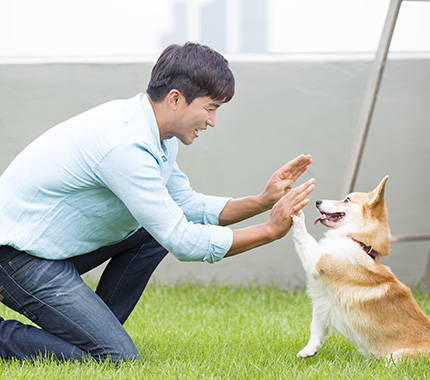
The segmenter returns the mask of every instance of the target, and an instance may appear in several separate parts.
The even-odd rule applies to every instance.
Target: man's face
[[[177,119],[175,120],[174,133],[171,134],[175,136],[186,145],[190,145],[199,135],[202,131],[207,129],[208,126],[214,127],[216,120],[216,110],[223,104],[219,101],[215,101],[209,97],[201,97],[194,99],[188,106],[182,94],[179,99],[179,103],[177,109]]]

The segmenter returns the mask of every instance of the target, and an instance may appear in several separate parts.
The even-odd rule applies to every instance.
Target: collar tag
[[[165,155],[162,155],[161,157],[163,162],[167,162],[167,159]]]

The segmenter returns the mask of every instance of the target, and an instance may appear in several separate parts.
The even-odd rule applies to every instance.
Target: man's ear
[[[168,94],[166,97],[166,99],[170,108],[174,110],[176,110],[180,102],[184,100],[184,98],[179,90],[175,89],[172,89]]]
[[[389,177],[387,174],[382,180],[378,186],[373,190],[371,198],[368,203],[368,204],[371,208],[376,207],[382,200],[382,205],[384,202],[385,185]]]

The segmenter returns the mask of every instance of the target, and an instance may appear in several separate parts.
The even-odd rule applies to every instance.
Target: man
[[[11,320],[0,320],[0,357],[31,358],[42,352],[61,358],[110,360],[138,359],[138,351],[122,325],[138,301],[152,273],[168,251],[182,261],[205,261],[211,263],[282,238],[291,227],[291,215],[303,208],[309,201],[307,197],[314,188],[314,179],[292,189],[293,184],[311,162],[311,156],[299,156],[274,173],[261,195],[236,199],[208,196],[194,192],[176,163],[178,140],[189,146],[208,126],[215,127],[217,109],[234,95],[234,78],[223,56],[209,48],[198,44],[188,43],[183,46],[171,45],[163,52],[153,69],[147,92],[126,100],[116,100],[94,108],[54,127],[34,141],[13,161],[0,178],[0,299],[5,305],[21,313],[39,325],[40,329]],[[85,284],[80,275],[111,258],[100,280],[95,293]],[[271,213],[268,222],[233,231],[226,226],[270,209]]]

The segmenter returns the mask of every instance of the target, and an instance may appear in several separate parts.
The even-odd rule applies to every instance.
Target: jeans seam
[[[13,305],[19,309],[18,313],[28,318],[31,322],[36,323],[38,318],[30,311],[17,300],[2,284],[0,287],[0,294],[1,298],[0,302],[3,302],[4,299],[4,295],[7,295],[6,300],[9,300]]]

